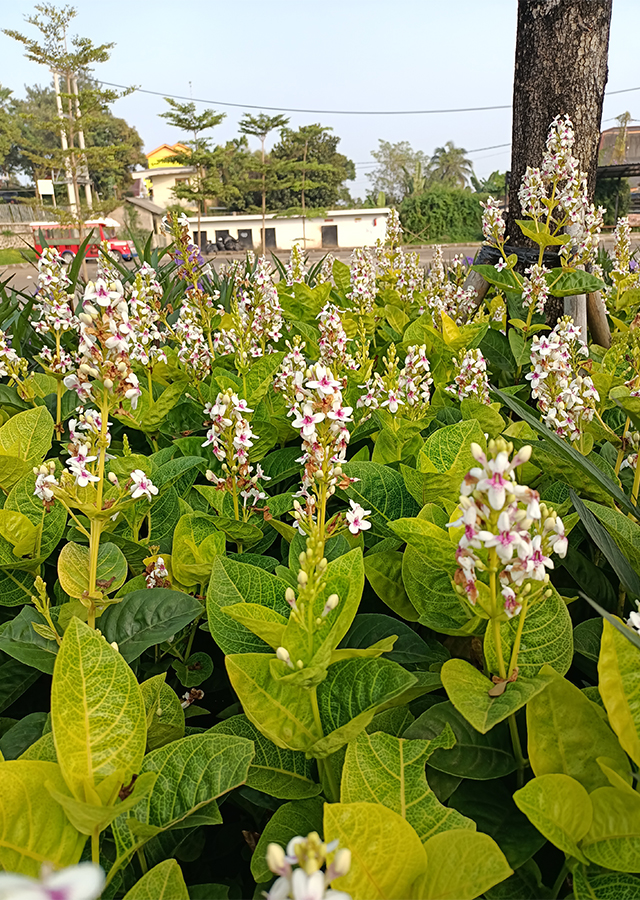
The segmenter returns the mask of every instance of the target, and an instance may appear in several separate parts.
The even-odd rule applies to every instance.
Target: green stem
[[[569,870],[566,861],[563,864],[551,890],[551,897],[556,899],[567,877]],[[596,900],[595,894],[592,894],[593,900]]]
[[[640,486],[640,458],[636,461],[636,466],[632,491],[631,499],[634,506],[637,502],[638,494]]]
[[[92,862],[97,865],[99,865],[100,859],[99,847],[100,833],[97,828],[91,835],[91,842]]]
[[[512,650],[508,673],[508,677],[511,677],[517,665],[518,656],[519,652],[528,602],[528,597],[524,597],[522,607],[519,617],[517,629]]]
[[[332,797],[327,799],[333,802],[340,802],[340,791],[339,786],[336,780],[334,771],[328,759],[319,758],[317,760],[321,781],[327,781]],[[324,773],[324,778],[322,777]]]
[[[618,606],[617,613],[620,618],[624,618],[624,610],[626,599],[626,592],[621,582],[619,586],[618,601]]]
[[[631,418],[627,417],[623,431],[622,444],[618,452],[618,455],[615,466],[615,473],[618,477],[622,462],[624,458],[625,442],[625,436],[630,426],[630,419]]]
[[[198,616],[193,623],[190,635],[186,649],[184,655],[184,661],[188,660],[190,656],[197,629],[200,616]]]
[[[492,624],[493,636],[496,649],[496,653],[498,661],[498,666],[500,678],[505,679],[506,677],[506,671],[502,648],[500,628],[500,623],[497,617],[492,617]]]
[[[103,523],[101,519],[93,518],[91,522],[89,577],[89,587],[88,592],[90,603],[89,610],[88,623],[90,627],[95,628],[95,617],[96,609],[95,604],[98,558],[98,554],[101,532]]]
[[[523,754],[516,719],[516,714],[509,715],[508,721],[513,750],[517,765],[517,785],[518,789],[524,786],[524,771],[528,763]]]
[[[148,872],[148,867],[143,847],[140,847],[136,852],[137,858],[143,875]]]

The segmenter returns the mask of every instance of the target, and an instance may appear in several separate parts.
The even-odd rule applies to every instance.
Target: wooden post
[[[598,291],[587,295],[587,317],[588,325],[593,341],[604,348],[609,349],[611,345],[611,335],[605,307],[602,298],[601,293]]]

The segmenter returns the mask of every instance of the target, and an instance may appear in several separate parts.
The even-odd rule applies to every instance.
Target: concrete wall
[[[289,250],[295,243],[302,244],[306,236],[306,249],[331,249],[327,233],[323,244],[323,227],[335,227],[337,231],[337,247],[342,248],[373,246],[378,239],[384,240],[388,208],[328,211],[325,218],[309,218],[303,223],[302,217],[280,217],[270,213],[266,218],[266,229],[275,229],[276,249]],[[216,231],[227,231],[235,238],[241,239],[240,231],[251,231],[252,248],[259,249],[261,244],[262,216],[238,214],[237,216],[202,216],[201,221],[201,231],[206,233],[206,241],[216,240]],[[188,218],[194,233],[197,229],[197,216]]]

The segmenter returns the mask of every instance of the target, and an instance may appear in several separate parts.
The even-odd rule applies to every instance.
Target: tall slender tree
[[[240,121],[239,129],[242,134],[258,137],[261,142],[261,166],[260,170],[262,186],[261,198],[262,202],[262,256],[266,253],[266,207],[267,185],[267,172],[268,166],[265,154],[265,141],[270,132],[278,128],[282,128],[288,124],[289,119],[281,115],[271,116],[261,113],[256,116],[245,113]]]
[[[176,128],[191,135],[186,141],[188,150],[171,156],[171,160],[195,168],[195,177],[187,183],[178,183],[174,189],[176,197],[194,200],[197,205],[197,245],[201,250],[201,218],[204,204],[207,198],[217,196],[220,190],[220,183],[216,172],[209,167],[211,159],[210,139],[204,137],[202,133],[217,126],[225,118],[226,114],[209,109],[197,114],[195,102],[180,103],[171,98],[164,98],[171,108],[159,115]]]
[[[433,179],[454,187],[465,187],[472,173],[473,169],[471,161],[467,158],[465,149],[458,147],[451,141],[447,141],[443,147],[436,148],[431,159],[431,174]]]

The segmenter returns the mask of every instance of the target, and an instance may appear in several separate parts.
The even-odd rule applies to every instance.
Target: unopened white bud
[[[119,652],[119,647],[117,642],[113,641],[110,645],[116,652]]]
[[[266,859],[269,870],[275,874],[279,875],[285,870],[285,853],[282,847],[275,843],[270,843],[267,848]]]
[[[336,877],[344,876],[350,871],[351,865],[351,851],[347,848],[341,848],[336,853],[332,865],[333,869],[336,873]]]
[[[79,367],[79,372],[86,375],[90,374],[92,370],[92,367],[85,363],[82,363]]]
[[[84,312],[83,312],[79,314],[78,318],[83,324],[87,325],[91,325],[93,320],[91,316]]]
[[[113,388],[113,381],[109,378],[105,378],[103,381],[103,385],[105,389],[110,390]]]
[[[290,656],[286,648],[282,647],[278,647],[276,651],[276,655],[278,659],[282,661],[291,668],[293,668],[293,664],[291,661]]]
[[[295,593],[291,587],[288,587],[285,592],[285,598],[286,602],[290,605],[294,605],[296,598]]]
[[[108,475],[108,479],[113,485],[117,485],[118,483],[118,479],[116,474],[112,472],[111,471]]]
[[[330,611],[336,608],[339,602],[339,595],[335,594],[330,595],[326,602],[326,605]]]
[[[301,586],[305,586],[308,582],[308,575],[303,569],[298,572],[297,578],[298,582]]]

